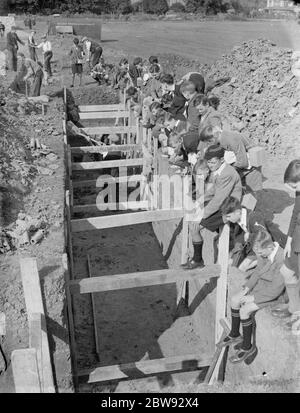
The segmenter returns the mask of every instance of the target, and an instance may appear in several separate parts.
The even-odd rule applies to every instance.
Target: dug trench
[[[216,299],[216,278],[211,277],[206,283],[190,282],[188,307],[177,307],[177,285],[173,284],[157,287],[138,288],[104,293],[94,293],[93,297],[75,296],[74,302],[75,341],[77,346],[78,364],[79,370],[92,369],[98,366],[117,365],[171,356],[194,354],[206,360],[214,354],[214,342]],[[177,220],[163,222],[84,232],[73,233],[74,278],[80,278],[180,267],[182,222]],[[297,338],[284,330],[283,323],[273,319],[268,308],[259,312],[256,317],[258,327],[256,331],[256,342],[260,352],[250,365],[233,366],[227,363],[224,391],[232,386],[257,386],[254,388],[277,388],[275,383],[280,383],[279,388],[294,391],[298,388],[298,368],[293,361],[299,357]],[[137,369],[132,372],[132,380],[105,384],[80,384],[79,391],[84,392],[128,391],[132,392],[159,391],[208,391],[206,385],[201,384],[205,377],[206,369],[181,373],[163,374],[147,378]],[[260,195],[257,208],[273,216],[282,231],[286,232],[289,212],[292,200],[282,189],[280,174],[286,163],[285,159],[275,166],[271,155],[266,166],[265,189]],[[96,202],[97,191],[85,188],[74,193],[74,205],[92,204]],[[245,275],[232,267],[229,274],[229,296],[241,286],[245,279]],[[212,234],[206,233],[205,264],[212,263]],[[76,218],[97,216],[90,213],[77,215]],[[75,146],[83,145],[73,139],[69,141]],[[80,104],[85,104],[81,95]],[[88,256],[90,261],[90,272],[88,266]]]

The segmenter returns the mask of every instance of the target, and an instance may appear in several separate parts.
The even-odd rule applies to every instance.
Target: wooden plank
[[[132,144],[130,145],[109,145],[93,146],[75,147],[71,148],[72,154],[91,153],[97,153],[116,152],[129,152],[134,150],[137,151],[142,151],[142,145]]]
[[[215,343],[219,342],[221,338],[223,331],[220,322],[222,319],[226,318],[227,302],[228,273],[229,255],[229,226],[230,225],[226,224],[223,229],[219,240],[218,251],[218,263],[221,267],[221,271],[220,276],[217,283],[216,298],[216,307],[215,330]]]
[[[79,112],[79,114],[80,120],[84,120],[101,119],[107,119],[124,118],[128,118],[129,116],[129,111],[113,111],[111,112]]]
[[[213,357],[212,360],[211,364],[207,372],[204,382],[206,384],[212,385],[213,384],[217,381],[219,374],[220,367],[226,350],[226,347],[217,347]],[[220,324],[223,329],[223,334],[222,332],[221,340],[225,338],[229,333],[230,329],[229,325],[225,322],[225,324],[222,322],[225,321],[221,319]]]
[[[78,109],[79,109],[80,112],[91,112],[118,111],[125,111],[125,105],[123,104],[112,104],[108,105],[79,105]]]
[[[151,360],[146,360],[125,364],[101,367],[98,367],[94,369],[80,371],[78,376],[87,378],[87,383],[93,383],[105,381],[125,379],[132,379],[136,377],[140,378],[141,374],[146,376],[155,375],[160,373],[193,370],[204,368],[210,365],[211,359],[212,358],[205,355],[201,356],[193,354],[183,355]]]
[[[91,180],[80,180],[74,181],[72,182],[73,188],[84,187],[93,186],[97,187],[102,188],[103,184],[108,183],[115,183],[113,184],[122,183],[130,183],[142,181],[146,180],[146,177],[143,175],[126,175],[128,176],[118,177],[111,177],[111,181],[104,177],[99,176],[99,178]]]
[[[133,133],[137,132],[135,127],[123,126],[115,126],[117,127],[111,126],[104,126],[102,127],[92,127],[80,128],[82,132],[87,133],[85,134],[93,136],[95,135],[112,134],[122,134]]]
[[[210,265],[200,269],[186,271],[182,269],[165,269],[152,271],[140,272],[102,276],[90,278],[78,279],[70,281],[70,292],[73,294],[78,293],[83,294],[88,293],[109,291],[132,288],[137,288],[156,285],[170,284],[182,280],[207,280],[213,277],[219,277],[220,269],[219,265]]]
[[[40,313],[32,313],[29,319],[29,347],[36,350],[37,357],[38,369],[40,377],[42,393],[54,393],[54,389],[51,385],[50,388],[45,388],[45,385],[47,385],[48,377],[52,376],[52,370],[50,360],[47,356],[47,351],[49,354],[49,348],[48,343],[43,336],[47,333],[46,320],[44,315]]]
[[[93,323],[94,327],[95,343],[98,360],[100,360],[100,355],[99,338],[98,334],[97,317],[96,319],[97,313],[95,303],[94,294],[92,293],[91,292],[92,311]],[[91,256],[87,255],[87,260],[88,274],[89,278],[92,278],[91,266],[90,261],[90,257]]]
[[[83,219],[71,220],[71,228],[72,232],[78,232],[91,230],[108,228],[139,224],[150,222],[169,220],[175,219],[182,218],[183,214],[183,210],[157,210],[155,211],[147,211],[139,212],[117,215],[112,215],[108,216],[87,218]]]
[[[111,211],[120,210],[148,209],[149,205],[149,201],[128,201],[130,202],[108,203],[79,205],[75,205],[73,208],[73,213],[76,213],[84,211],[86,212],[92,210],[106,211],[111,210]]]
[[[39,276],[36,259],[32,258],[22,258],[20,261],[21,275],[27,312],[29,324],[35,318],[34,314],[39,313],[45,317]],[[44,392],[49,393],[54,393],[55,391],[52,368],[51,363],[49,346],[47,332],[45,323],[41,332],[41,343],[39,351],[41,351],[41,355],[42,375],[40,371],[41,386]]]
[[[13,375],[16,393],[41,393],[41,386],[38,369],[37,358],[36,350],[32,348],[28,349],[24,349],[14,350],[12,353],[11,359]]]
[[[83,162],[73,163],[72,166],[72,170],[75,171],[100,169],[124,167],[139,166],[143,165],[143,158],[135,158],[133,159],[127,159],[113,160],[107,161],[87,162]]]
[[[77,391],[78,386],[77,373],[77,348],[75,338],[74,316],[73,309],[73,298],[70,293],[68,285],[71,278],[73,280],[73,275],[71,274],[71,270],[69,266],[67,253],[63,253],[62,259],[62,263],[64,271],[65,286],[67,305],[68,326],[70,341],[71,349],[70,349],[72,368],[75,391]]]

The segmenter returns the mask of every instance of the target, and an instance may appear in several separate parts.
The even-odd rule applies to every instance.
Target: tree
[[[145,13],[156,14],[165,14],[168,10],[169,9],[168,4],[166,0],[143,0],[143,9]]]
[[[127,14],[132,12],[132,8],[130,0],[110,0],[106,5],[106,12],[114,13]]]
[[[204,12],[206,14],[216,14],[220,12],[226,12],[228,8],[228,3],[224,0],[186,0],[186,11],[190,13]]]
[[[171,5],[169,9],[177,13],[184,13],[186,11],[185,8],[184,4],[180,3],[175,3]]]
[[[9,7],[8,0],[0,0],[0,15],[6,15],[8,13]]]

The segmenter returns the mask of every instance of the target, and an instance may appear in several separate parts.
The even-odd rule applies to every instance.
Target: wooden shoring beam
[[[140,145],[135,144],[131,144],[129,145],[108,145],[94,146],[74,147],[73,146],[71,150],[72,154],[98,153],[115,152],[129,152],[134,150],[137,151],[142,151],[142,146]]]
[[[78,232],[92,230],[101,229],[131,225],[161,221],[183,218],[183,210],[152,210],[150,211],[136,212],[132,213],[117,215],[113,215],[81,219],[71,220],[71,232]]]
[[[72,170],[75,171],[99,169],[116,168],[121,167],[125,167],[142,166],[143,164],[143,158],[132,158],[134,159],[129,159],[111,160],[107,161],[87,162],[83,162],[73,163],[72,166]]]
[[[97,353],[98,360],[100,360],[100,353],[99,340],[97,324],[97,312],[95,302],[95,298],[93,293],[91,293],[92,313],[94,330],[95,340],[96,353]],[[89,278],[92,278],[91,265],[90,261],[90,257],[91,256],[87,255],[87,260],[88,274]]]
[[[79,112],[79,114],[80,120],[107,119],[124,118],[128,118],[129,116],[129,111],[113,111],[111,112]]]
[[[226,318],[227,304],[228,275],[229,255],[229,226],[230,225],[226,224],[223,229],[219,239],[218,250],[218,263],[221,267],[221,271],[220,276],[217,283],[216,298],[216,307],[215,330],[215,343],[219,342],[223,332],[223,329],[220,323],[222,319]]]
[[[67,310],[68,324],[69,336],[71,348],[71,359],[75,390],[75,392],[78,386],[77,377],[77,347],[75,337],[74,315],[74,311],[73,298],[69,290],[68,285],[71,279],[73,279],[73,275],[70,267],[67,253],[63,253],[62,259],[62,263],[64,271],[64,276],[66,288],[65,287],[66,294]]]
[[[99,176],[97,179],[89,180],[80,180],[74,181],[72,182],[73,188],[73,189],[76,188],[92,186],[99,187],[99,189],[102,188],[103,184],[107,183],[112,183],[116,184],[123,183],[131,183],[135,182],[146,181],[146,177],[143,175],[126,175],[128,176],[118,177],[113,177],[108,181],[108,179],[104,177]]]
[[[79,105],[78,109],[79,109],[80,112],[98,112],[117,111],[125,111],[125,105],[123,104],[111,104],[107,105]]]
[[[201,280],[206,281],[213,277],[218,277],[220,273],[220,269],[219,265],[209,265],[201,269],[186,271],[182,269],[166,269],[151,271],[112,275],[72,280],[69,285],[71,294],[79,293],[82,294],[89,293],[111,291],[132,288],[137,288],[175,283],[182,280]]]
[[[213,357],[212,362],[207,373],[205,378],[204,383],[209,385],[213,384],[217,381],[219,377],[221,364],[224,356],[225,355],[226,347],[217,347]],[[220,339],[222,340],[223,339],[229,334],[230,330],[230,326],[227,319],[225,320],[220,320],[220,324],[223,329],[223,331],[222,335]]]
[[[126,210],[144,209],[148,209],[149,207],[149,202],[147,201],[128,201],[130,202],[101,203],[97,204],[75,205],[73,208],[73,213],[83,212],[87,212],[91,210],[107,211]]]
[[[94,136],[108,134],[121,134],[136,133],[136,127],[128,126],[115,126],[117,127],[111,126],[101,126],[99,127],[89,127],[81,128],[81,131],[87,134],[87,135]]]
[[[36,259],[32,258],[21,258],[20,263],[21,275],[24,293],[26,307],[30,329],[30,342],[39,343],[36,347],[39,372],[41,383],[42,393],[54,393],[55,391],[48,339],[46,325],[44,309],[40,284],[40,280],[37,265]],[[32,327],[32,323],[37,318],[36,314],[40,314],[43,322],[40,326]],[[40,335],[40,341],[33,337],[37,337]]]
[[[201,357],[195,354],[191,354],[187,355],[182,355],[150,360],[146,360],[124,364],[101,367],[88,370],[81,370],[78,375],[88,383],[93,383],[114,380],[141,378],[141,376],[146,376],[155,375],[160,373],[182,371],[186,371],[202,369],[208,367],[211,362],[211,357],[204,355]]]
[[[32,348],[22,349],[14,350],[12,353],[11,359],[13,376],[15,388],[15,393],[42,393],[41,384],[38,367],[37,357],[37,353],[36,349]]]

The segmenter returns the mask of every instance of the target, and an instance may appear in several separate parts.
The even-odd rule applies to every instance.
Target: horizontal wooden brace
[[[204,368],[209,366],[211,361],[211,357],[204,355],[200,356],[195,354],[189,355],[182,355],[150,360],[146,360],[124,364],[101,367],[97,367],[93,369],[79,371],[77,375],[87,383],[92,383],[133,378],[141,378],[141,376],[148,376],[166,372],[170,372],[194,370]]]
[[[95,204],[77,205],[73,206],[73,213],[83,212],[87,212],[91,210],[108,211],[125,210],[144,209],[148,209],[149,207],[149,202],[147,201],[128,201],[130,202],[108,203]]]
[[[220,273],[220,265],[209,265],[200,270],[199,268],[192,270],[186,271],[183,269],[166,269],[151,271],[120,274],[72,280],[69,284],[71,294],[79,293],[81,294],[90,293],[101,292],[132,288],[137,288],[174,283],[179,281],[206,280],[210,279],[212,277],[218,277]]]
[[[96,135],[100,135],[109,134],[109,135],[114,134],[118,134],[137,133],[137,129],[136,126],[98,126],[100,127],[95,126],[93,127],[89,127],[81,128],[81,131],[87,134],[92,136]]]
[[[72,181],[73,185],[73,189],[75,188],[79,188],[93,186],[96,188],[99,187],[99,188],[103,186],[103,184],[107,183],[111,184],[126,183],[130,184],[136,182],[147,180],[145,176],[141,174],[142,175],[131,175],[119,177],[110,177],[109,182],[108,179],[104,176],[100,176],[96,179],[90,180],[74,180]]]
[[[111,112],[79,112],[79,114],[80,120],[84,120],[101,119],[107,119],[124,118],[128,118],[129,116],[129,111],[113,111]]]
[[[142,146],[137,144],[130,144],[128,145],[108,145],[90,146],[76,147],[72,147],[71,150],[72,154],[92,153],[96,153],[117,152],[121,152],[138,151],[142,151]]]
[[[113,160],[107,161],[87,162],[83,162],[73,163],[72,166],[72,170],[74,171],[100,169],[113,168],[124,167],[128,167],[139,166],[143,165],[143,158],[134,158],[132,159],[127,159]]]
[[[71,220],[71,228],[72,232],[77,232],[101,229],[131,225],[161,221],[183,218],[184,212],[181,208],[180,210],[155,210],[139,212],[117,215],[112,215],[80,219]]]
[[[125,111],[125,105],[123,104],[112,104],[108,105],[79,105],[78,109],[79,109],[80,112],[94,112],[113,111]]]

